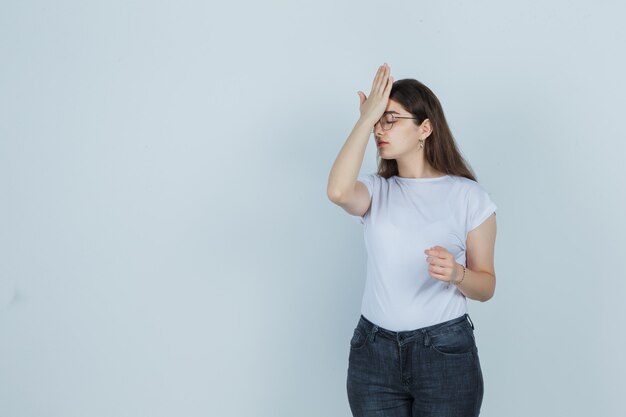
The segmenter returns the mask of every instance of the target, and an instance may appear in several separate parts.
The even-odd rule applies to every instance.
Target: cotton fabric
[[[442,246],[452,253],[459,264],[466,265],[466,244],[468,233],[483,223],[497,208],[486,189],[477,182],[461,176],[450,175],[434,178],[404,178],[396,176],[385,178],[376,174],[359,175],[358,179],[366,186],[371,197],[371,206],[363,216],[351,216],[363,226],[365,246],[367,254],[367,271],[360,313],[369,320],[390,331],[406,331],[438,324],[467,314],[467,299],[456,287],[430,276],[424,250],[437,245]]]

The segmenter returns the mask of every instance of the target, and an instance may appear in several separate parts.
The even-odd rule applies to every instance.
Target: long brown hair
[[[425,158],[433,168],[446,174],[462,176],[477,182],[474,172],[462,156],[457,146],[451,131],[448,125],[440,102],[433,92],[422,83],[414,79],[402,79],[394,82],[391,89],[389,98],[395,101],[414,116],[413,122],[418,126],[426,119],[430,120],[432,127],[432,131],[428,139],[424,141]],[[378,175],[388,178],[399,173],[396,159],[382,159],[378,154]]]

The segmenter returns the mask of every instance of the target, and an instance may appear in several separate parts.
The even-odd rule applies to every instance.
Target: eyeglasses
[[[393,127],[394,123],[398,120],[395,119],[418,119],[415,117],[409,117],[395,116],[394,114],[390,113],[384,113],[383,115],[376,124],[380,123],[383,130],[389,130]]]

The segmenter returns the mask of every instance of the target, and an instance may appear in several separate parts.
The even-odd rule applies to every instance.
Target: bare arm
[[[492,298],[495,292],[496,278],[494,266],[494,254],[497,229],[495,212],[479,226],[473,230],[469,232],[466,245],[467,265],[465,277],[462,283],[458,284],[457,288],[468,298],[484,302]],[[457,263],[457,281],[461,280],[463,272],[463,266]]]
[[[356,123],[353,129],[345,143],[341,149],[331,169],[328,181],[327,193],[330,200],[337,203],[349,196],[351,192],[355,190],[358,175],[360,171],[371,132],[375,122],[365,118],[361,117]]]
[[[363,160],[368,141],[373,128],[386,109],[389,100],[389,96],[394,79],[390,75],[390,68],[385,64],[378,69],[372,85],[372,90],[369,98],[360,92],[360,117],[338,155],[333,165],[328,179],[327,192],[328,198],[332,201],[343,206],[355,193],[362,194],[364,188],[366,197],[368,193],[363,184],[359,187],[356,182]]]

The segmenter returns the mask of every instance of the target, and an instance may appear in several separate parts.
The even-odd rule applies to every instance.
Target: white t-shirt
[[[461,316],[467,312],[466,298],[454,284],[450,285],[429,275],[426,249],[438,245],[443,247],[452,253],[459,264],[466,265],[466,244],[468,232],[483,223],[497,208],[484,188],[478,183],[462,176],[448,175],[436,178],[404,178],[393,176],[387,179],[376,174],[359,175],[358,180],[365,184],[372,198],[370,207],[364,216],[352,216],[364,226],[364,237],[367,255],[367,274],[361,309],[361,314],[374,323],[386,329],[400,331],[412,330],[440,323]]]

